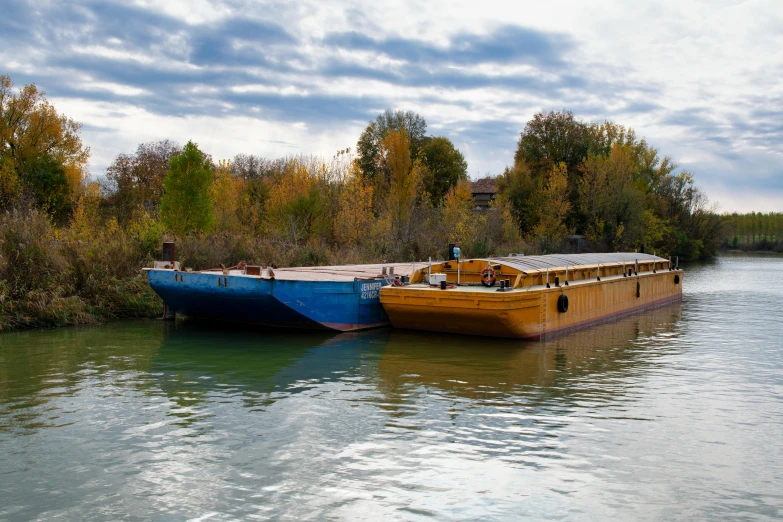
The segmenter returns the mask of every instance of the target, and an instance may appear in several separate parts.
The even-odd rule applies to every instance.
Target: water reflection
[[[648,372],[659,364],[660,357],[677,354],[683,348],[673,341],[680,335],[681,304],[674,304],[543,342],[524,342],[393,331],[378,363],[378,396],[373,405],[385,412],[384,431],[389,434],[384,452],[406,454],[395,466],[404,468],[409,478],[424,488],[434,469],[444,476],[437,482],[448,485],[450,473],[465,476],[466,470],[487,487],[492,489],[493,473],[515,476],[517,481],[532,480],[528,473],[552,470],[571,478],[554,480],[549,486],[571,492],[577,483],[586,488],[593,470],[585,467],[585,456],[567,441],[583,430],[605,432],[597,423],[651,420],[634,405],[643,395]],[[370,446],[347,453],[356,468],[373,469],[379,446]],[[365,478],[375,486],[383,489],[384,479],[377,476]],[[543,486],[519,483],[519,487],[533,491]]]
[[[311,389],[331,380],[367,378],[385,398],[382,406],[397,416],[404,413],[404,404],[436,387],[439,393],[473,399],[487,399],[529,392],[532,388],[547,388],[549,395],[568,401],[573,390],[581,398],[586,391],[607,400],[622,393],[622,386],[596,385],[607,378],[620,379],[641,370],[640,365],[654,364],[655,352],[671,349],[681,313],[679,304],[644,313],[547,341],[534,343],[386,330],[341,335],[233,329],[229,331],[192,322],[168,323],[149,321],[126,323],[122,329],[110,326],[14,333],[0,336],[0,430],[35,430],[60,424],[67,407],[53,405],[51,401],[92,389],[98,399],[133,391],[149,396],[163,391],[173,402],[171,414],[184,420],[196,418],[199,404],[239,395],[246,408],[261,410],[280,398]]]
[[[155,388],[164,391],[175,405],[170,414],[185,420],[198,418],[199,404],[240,397],[243,406],[253,411],[262,411],[276,401],[330,382],[360,380],[371,383],[384,399],[377,404],[394,416],[405,416],[406,405],[427,394],[461,397],[483,404],[523,397],[533,406],[555,399],[564,407],[588,397],[598,401],[624,400],[623,380],[653,363],[657,352],[670,352],[681,314],[681,305],[675,304],[648,312],[631,316],[544,342],[522,342],[510,340],[455,336],[385,329],[359,333],[330,334],[245,330],[226,331],[189,322],[167,325],[159,348],[149,359],[148,374]]]
[[[253,411],[262,411],[279,399],[314,388],[322,383],[344,378],[356,372],[361,373],[369,361],[374,361],[388,339],[389,330],[341,334],[232,328],[229,332],[212,324],[205,327],[193,322],[186,321],[181,323],[166,325],[164,337],[156,354],[150,359],[149,374],[159,388],[165,392],[175,405],[169,413],[187,422],[199,417],[199,403],[241,397],[242,405]]]
[[[90,388],[97,398],[123,394],[128,385],[139,384],[135,378],[146,371],[163,335],[160,324],[152,321],[127,322],[127,326],[119,329],[112,325],[84,328],[69,328],[5,333],[0,336],[0,434],[5,431],[17,431],[25,433],[48,427],[57,427],[63,423],[62,415],[72,411],[66,406],[55,406],[52,401],[74,396]]]
[[[620,379],[640,370],[639,365],[649,364],[657,352],[670,350],[672,336],[678,335],[677,329],[681,316],[681,304],[673,304],[644,313],[630,316],[543,342],[523,342],[511,340],[429,334],[397,330],[393,331],[378,366],[381,389],[391,397],[406,397],[411,389],[436,387],[443,392],[472,399],[501,394],[514,394],[533,387],[548,387],[563,398],[570,387],[584,390],[584,384],[592,380]],[[605,386],[591,389],[600,394]]]

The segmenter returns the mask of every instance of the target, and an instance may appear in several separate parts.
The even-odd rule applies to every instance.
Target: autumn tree
[[[411,156],[410,141],[406,130],[390,131],[381,143],[380,152],[383,167],[389,174],[389,180],[381,185],[383,198],[379,203],[383,211],[381,219],[387,221],[389,234],[387,244],[389,252],[394,259],[401,259],[409,243],[413,239],[415,222],[414,217],[421,181],[425,168],[420,160],[413,162]]]
[[[269,181],[261,178],[256,177],[254,178],[238,178],[243,180],[243,190],[240,204],[239,213],[241,222],[245,224],[251,229],[256,230],[260,230],[264,221],[266,212],[266,205],[269,197],[270,189]]]
[[[160,211],[163,223],[176,233],[182,235],[192,231],[209,232],[215,223],[214,198],[212,190],[213,178],[211,162],[207,156],[194,143],[189,141],[181,152],[172,156],[169,163],[169,171],[163,183],[164,194],[161,199]]]
[[[168,140],[139,144],[135,153],[131,154],[119,154],[107,169],[105,186],[116,211],[120,223],[126,224],[132,217],[134,210],[142,206],[153,208],[159,205],[163,192],[163,183],[169,170],[170,159],[183,149],[177,144]]]
[[[289,161],[284,158],[270,159],[250,154],[237,154],[230,164],[230,170],[234,177],[242,180],[243,191],[239,210],[240,220],[249,228],[258,230],[262,227],[265,220],[266,204],[269,197],[270,187],[281,178]]]
[[[315,237],[328,237],[331,233],[332,220],[326,172],[314,165],[309,166],[299,159],[292,159],[287,164],[278,180],[271,184],[265,206],[265,224],[267,231],[286,246],[296,246],[300,241]]]
[[[220,161],[215,170],[212,191],[215,204],[216,229],[222,231],[237,231],[240,227],[240,211],[243,201],[243,194],[245,181],[243,178],[237,177],[231,172],[231,163],[227,161]]]
[[[638,184],[638,166],[632,147],[627,144],[614,143],[608,156],[590,154],[583,164],[582,175],[578,188],[580,208],[587,219],[586,235],[594,242],[602,242],[610,250],[625,250],[633,248],[643,248],[644,226],[642,218],[646,205],[642,182]],[[647,224],[654,224],[650,219]]]
[[[335,237],[339,243],[359,245],[362,241],[367,241],[370,236],[370,228],[373,222],[373,213],[372,198],[373,188],[363,178],[360,172],[356,166],[344,182],[340,195],[338,212],[335,218]]]
[[[621,129],[616,126],[602,126],[586,123],[578,119],[569,111],[538,112],[526,125],[520,136],[514,158],[516,165],[521,163],[525,165],[533,181],[542,189],[552,169],[562,163],[566,165],[568,180],[567,193],[572,209],[567,219],[570,226],[576,229],[583,229],[588,225],[579,211],[577,188],[581,177],[580,165],[590,152],[599,155],[607,153]]]
[[[89,149],[84,147],[78,135],[82,125],[64,115],[58,114],[53,106],[46,100],[44,91],[39,91],[34,84],[26,85],[17,91],[13,91],[13,84],[8,76],[0,76],[0,197],[7,201],[16,197],[23,191],[30,193],[38,205],[49,210],[56,217],[63,217],[69,213],[78,196],[87,172]]]
[[[583,231],[589,231],[587,234],[592,241],[603,235],[603,220],[602,216],[608,200],[607,172],[604,166],[604,157],[590,154],[582,164],[582,175],[578,185],[578,204],[587,226]]]
[[[85,189],[80,197],[70,220],[70,236],[79,240],[88,240],[94,238],[102,225],[99,212],[102,199],[101,189],[99,184],[93,181],[86,184]]]
[[[386,168],[382,147],[382,143],[389,133],[394,131],[398,132],[404,130],[408,137],[409,147],[412,157],[416,158],[425,138],[427,124],[423,117],[411,111],[405,111],[388,109],[374,120],[370,122],[361,135],[357,143],[357,157],[356,161],[364,177],[370,180],[375,180],[382,174],[387,180],[392,173]]]
[[[445,195],[442,206],[443,214],[443,221],[448,241],[464,247],[471,247],[480,237],[488,218],[485,213],[475,213],[470,183],[465,180],[460,180]]]
[[[21,190],[19,177],[13,161],[10,157],[0,155],[0,209],[9,207],[12,203],[16,201]]]
[[[455,148],[452,142],[447,137],[427,137],[418,155],[427,169],[423,181],[423,186],[434,206],[440,204],[447,193],[461,181],[467,181],[467,163],[461,152]]]
[[[531,234],[531,239],[537,243],[537,249],[543,253],[551,253],[561,251],[568,232],[566,220],[571,207],[567,192],[568,184],[568,176],[566,164],[562,162],[553,166],[542,192],[539,222],[534,227]]]

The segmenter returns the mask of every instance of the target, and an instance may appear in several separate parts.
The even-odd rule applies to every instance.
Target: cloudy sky
[[[118,153],[133,151],[138,143],[169,138],[183,143],[191,139],[218,160],[246,152],[271,157],[302,153],[332,156],[339,148],[354,147],[361,130],[385,108],[413,110],[425,117],[430,134],[448,136],[466,156],[472,178],[497,173],[512,162],[518,135],[534,112],[567,109],[586,121],[612,120],[630,127],[696,177],[697,182],[724,211],[783,211],[783,9],[778,0],[762,1],[558,2],[430,1],[366,2],[347,0],[279,2],[175,0],[71,1],[63,2],[0,0],[0,74],[9,74],[17,86],[35,81],[59,110],[84,124],[83,140],[92,149],[91,172],[99,176]]]

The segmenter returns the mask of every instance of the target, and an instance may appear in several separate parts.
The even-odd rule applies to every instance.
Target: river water
[[[783,257],[730,255],[708,264],[686,266],[683,302],[543,342],[521,342],[383,330],[356,335],[295,334],[208,328],[193,322],[131,321],[96,327],[0,334],[0,520],[103,520],[107,519],[292,520],[510,520],[764,520],[783,516]]]

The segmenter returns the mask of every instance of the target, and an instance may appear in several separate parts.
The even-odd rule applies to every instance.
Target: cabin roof
[[[648,254],[640,253],[584,253],[582,254],[557,254],[534,256],[526,256],[504,257],[486,259],[488,263],[505,265],[522,271],[541,270],[563,268],[576,266],[619,263],[631,264],[638,260],[639,262],[660,261],[666,261],[667,259]]]
[[[478,194],[496,194],[497,190],[496,186],[495,179],[490,177],[485,177],[472,182],[471,185],[471,191],[473,195]]]

